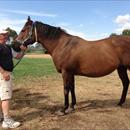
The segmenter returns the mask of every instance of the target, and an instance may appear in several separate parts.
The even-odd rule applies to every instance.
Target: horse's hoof
[[[74,107],[70,107],[69,110],[71,112],[72,112],[76,109]]]
[[[59,116],[63,116],[67,114],[68,113],[61,111],[63,110],[60,110],[55,113],[55,114]]]
[[[120,102],[116,105],[121,106],[122,106],[122,102],[121,104]]]

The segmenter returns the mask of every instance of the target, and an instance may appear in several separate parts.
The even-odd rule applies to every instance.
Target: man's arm
[[[10,80],[10,72],[9,72],[5,70],[0,66],[0,72],[3,76],[3,77],[6,81]]]

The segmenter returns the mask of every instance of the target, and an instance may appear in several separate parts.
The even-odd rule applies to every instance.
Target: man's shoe
[[[5,119],[2,124],[2,127],[5,128],[16,128],[20,126],[20,122],[15,121],[11,118],[7,118],[9,119]]]

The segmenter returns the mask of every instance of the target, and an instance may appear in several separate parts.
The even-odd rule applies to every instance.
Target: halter
[[[33,28],[34,30],[35,42],[38,43],[38,37],[37,33],[36,22],[33,22],[32,25],[31,29],[29,33],[28,37],[21,42],[22,44],[32,37],[33,32]]]
[[[33,28],[34,30],[35,42],[38,43],[38,37],[37,33],[36,22],[34,22],[33,21],[32,26],[27,38],[21,41],[22,40],[16,40],[22,44],[24,44],[24,42],[25,42],[32,37],[33,32]]]
[[[34,42],[38,43],[38,37],[37,32],[36,23],[35,21],[33,27],[34,25],[34,30],[35,34],[34,32],[35,36],[35,40],[37,41]]]

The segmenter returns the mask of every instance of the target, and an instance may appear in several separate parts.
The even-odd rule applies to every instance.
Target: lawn
[[[13,72],[13,74],[15,78],[15,79],[26,78],[31,76],[32,77],[40,77],[49,75],[53,75],[57,73],[54,65],[52,59],[34,58],[36,59],[32,58],[23,58],[21,62],[17,65]],[[17,61],[15,60],[14,62],[16,63]]]

